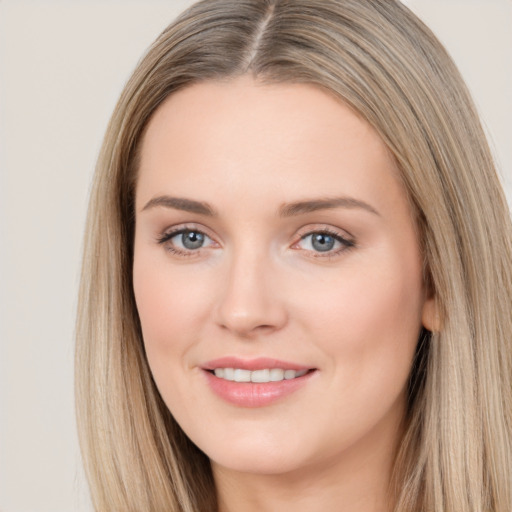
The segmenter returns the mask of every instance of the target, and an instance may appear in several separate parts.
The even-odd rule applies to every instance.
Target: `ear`
[[[425,299],[422,310],[422,324],[424,328],[431,332],[439,332],[441,329],[441,321],[438,307],[435,295],[431,295]]]

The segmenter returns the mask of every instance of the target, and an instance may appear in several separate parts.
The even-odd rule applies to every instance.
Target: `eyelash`
[[[314,258],[319,258],[332,259],[356,247],[356,244],[354,240],[344,237],[337,231],[326,228],[321,228],[317,229],[310,229],[304,234],[300,235],[300,239],[298,242],[294,243],[292,247],[297,245],[301,242],[314,235],[326,235],[332,238],[341,245],[337,250],[330,250],[323,253],[320,251],[311,251]]]
[[[292,249],[301,242],[314,235],[325,235],[331,237],[341,245],[337,250],[330,250],[323,253],[320,251],[310,251],[313,258],[321,258],[332,259],[347,251],[353,249],[356,245],[355,241],[344,237],[334,230],[323,228],[310,230],[300,235],[300,239],[292,245]],[[169,243],[172,238],[187,233],[196,233],[202,235],[208,239],[214,240],[202,230],[191,226],[182,226],[166,232],[157,238],[157,243],[165,246],[166,251],[181,257],[191,257],[199,255],[205,247],[201,247],[194,249],[183,250]]]
[[[172,238],[185,233],[196,233],[200,234],[209,239],[212,240],[203,230],[193,227],[183,226],[174,229],[170,231],[165,232],[156,239],[158,243],[165,246],[165,249],[169,252],[178,256],[185,257],[192,257],[198,255],[203,247],[196,250],[188,249],[190,250],[183,250],[167,242],[169,242]]]

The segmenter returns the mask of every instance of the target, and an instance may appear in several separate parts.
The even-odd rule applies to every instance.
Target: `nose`
[[[277,271],[267,258],[253,254],[248,256],[247,253],[233,257],[228,270],[224,275],[221,297],[217,307],[217,324],[240,338],[253,338],[259,335],[272,333],[284,327],[288,320],[287,310],[285,306],[285,293],[280,284]]]

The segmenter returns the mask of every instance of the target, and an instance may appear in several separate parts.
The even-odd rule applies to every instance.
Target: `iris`
[[[196,231],[184,231],[181,235],[183,247],[190,250],[197,249],[203,246],[205,240],[205,236],[201,233]]]
[[[312,247],[316,250],[320,252],[324,252],[332,250],[334,246],[335,241],[334,237],[327,234],[322,233],[312,234],[312,241],[311,239]]]

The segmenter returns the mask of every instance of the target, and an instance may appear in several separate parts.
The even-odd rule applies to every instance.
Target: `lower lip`
[[[303,387],[310,379],[316,371],[311,371],[301,377],[276,382],[260,383],[254,383],[229,381],[218,377],[208,371],[203,371],[206,377],[211,390],[218,396],[227,402],[240,407],[252,408],[263,407],[271,404],[293,393]]]

